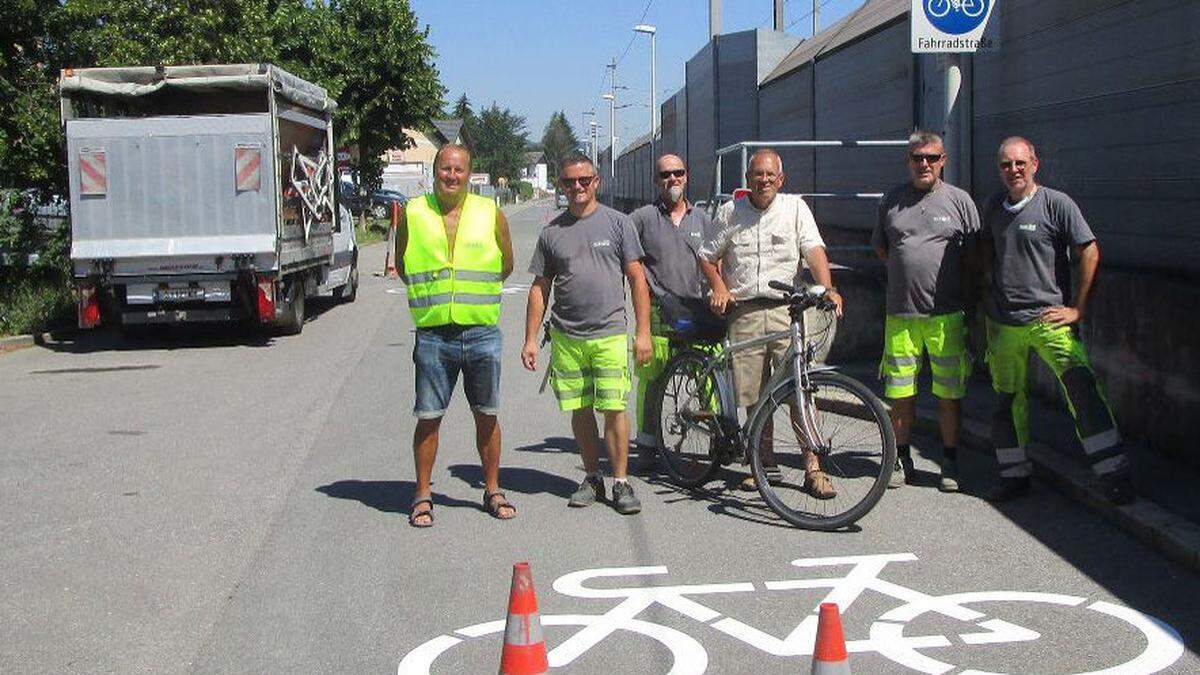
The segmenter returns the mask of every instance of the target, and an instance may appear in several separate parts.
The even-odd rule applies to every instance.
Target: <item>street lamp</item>
[[[595,164],[597,160],[597,141],[599,124],[594,121],[589,121],[589,128],[590,156],[592,160],[593,164]]]
[[[656,27],[648,24],[639,24],[632,29],[636,32],[650,35],[651,57],[650,96],[651,120],[650,147],[650,160],[651,166],[649,170],[651,195],[654,191],[654,169],[656,158],[655,138],[658,128],[657,118],[658,110],[656,103]]]

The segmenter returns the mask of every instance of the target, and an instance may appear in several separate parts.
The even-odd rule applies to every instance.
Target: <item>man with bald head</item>
[[[811,211],[799,195],[781,193],[785,180],[781,157],[771,149],[760,149],[751,156],[745,179],[751,191],[749,197],[724,204],[717,213],[712,234],[700,250],[700,266],[712,289],[710,304],[713,311],[728,316],[730,341],[738,342],[788,330],[790,323],[787,302],[778,291],[768,287],[772,280],[794,285],[801,282],[805,262],[817,284],[824,285],[839,317],[844,303],[833,283],[824,244]],[[739,406],[753,407],[772,372],[790,346],[787,338],[758,347],[737,351],[732,358]],[[814,454],[806,450],[804,488],[816,498],[829,500],[837,495],[830,478],[822,471]],[[768,458],[768,476],[773,482],[781,475]],[[741,483],[744,490],[758,489],[752,476]],[[807,325],[819,325],[815,308]]]
[[[1075,423],[1076,433],[1107,500],[1120,505],[1134,501],[1127,459],[1111,412],[1100,391],[1085,348],[1078,335],[1078,325],[1085,315],[1100,257],[1096,238],[1076,203],[1063,192],[1039,185],[1035,179],[1040,164],[1033,143],[1017,135],[1003,140],[998,151],[998,166],[1004,189],[986,204],[983,214],[982,256],[990,271],[990,288],[984,302],[988,318],[988,362],[997,399],[991,434],[1000,469],[1001,482],[989,499],[1003,502],[1029,493],[1031,468],[1024,449],[1028,441],[1028,362],[1031,351],[1048,365],[1059,381]],[[1070,260],[1078,261],[1078,287],[1071,293]]]
[[[409,521],[414,528],[433,526],[431,475],[439,443],[440,424],[460,373],[464,376],[464,393],[474,414],[476,442],[484,477],[483,509],[498,519],[511,519],[517,513],[498,486],[501,435],[498,423],[501,340],[498,324],[502,282],[513,270],[513,256],[508,222],[492,200],[468,193],[468,181],[471,171],[471,155],[466,147],[450,143],[439,149],[434,162],[434,192],[409,201],[399,214],[395,254],[407,291],[408,304],[414,325],[415,396],[413,450],[416,473],[416,486]]]
[[[631,216],[645,255],[643,262],[652,297],[651,322],[653,358],[647,363],[634,369],[638,379],[637,394],[637,443],[643,450],[651,448],[655,442],[653,431],[645,427],[644,403],[648,385],[660,375],[670,355],[667,326],[663,323],[661,303],[664,298],[671,302],[705,306],[706,284],[697,266],[697,253],[711,230],[711,220],[703,210],[695,208],[687,199],[688,170],[683,160],[674,154],[666,154],[657,159],[655,177],[659,195],[655,202],[635,210]]]

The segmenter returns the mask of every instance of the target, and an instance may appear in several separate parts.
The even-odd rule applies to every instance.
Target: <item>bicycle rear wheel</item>
[[[820,465],[832,482],[837,495],[824,499],[816,497],[805,481],[805,445],[793,422],[793,408],[796,383],[794,379],[781,384],[757,412],[751,427],[751,467],[762,497],[773,510],[788,522],[802,528],[828,531],[847,527],[868,513],[885,492],[896,458],[894,434],[889,417],[882,403],[866,386],[840,373],[826,371],[811,374],[813,416],[819,444],[817,451]],[[767,471],[767,467],[777,467],[779,472]]]
[[[685,488],[693,488],[710,480],[719,467],[716,451],[721,438],[717,387],[718,383],[714,375],[702,376],[711,357],[695,349],[684,349],[670,359],[659,379],[655,393],[655,414],[659,461],[664,471],[673,483]]]

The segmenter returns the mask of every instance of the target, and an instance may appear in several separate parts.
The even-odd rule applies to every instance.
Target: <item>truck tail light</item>
[[[81,286],[79,290],[78,313],[78,327],[81,329],[89,329],[98,326],[101,322],[101,317],[98,293],[95,286]]]
[[[258,317],[260,321],[265,323],[274,321],[275,317],[275,286],[273,280],[259,278],[257,282],[257,305]]]

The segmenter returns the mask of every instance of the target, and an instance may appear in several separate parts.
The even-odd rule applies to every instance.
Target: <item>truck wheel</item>
[[[387,205],[381,204],[376,204],[371,207],[371,212],[373,216],[379,219],[383,219],[388,217],[390,210]]]
[[[349,273],[347,283],[340,288],[339,293],[339,300],[343,303],[353,303],[356,298],[359,281],[359,274],[357,266],[357,256],[355,256],[351,269]]]
[[[288,283],[288,296],[287,307],[283,313],[279,326],[281,335],[296,335],[302,332],[305,316],[305,296],[303,280],[298,277]]]

